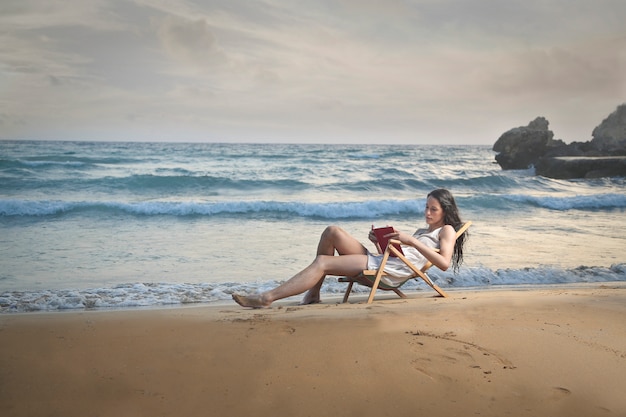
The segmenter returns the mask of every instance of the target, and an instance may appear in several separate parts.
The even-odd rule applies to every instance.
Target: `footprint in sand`
[[[572,392],[568,389],[563,387],[553,387],[551,391],[550,392],[548,399],[550,400],[557,401],[562,399],[570,395],[571,393]]]
[[[282,327],[282,332],[286,334],[292,334],[296,332],[296,329],[293,327],[286,325]]]
[[[414,350],[417,356],[412,362],[415,370],[434,380],[450,380],[452,376],[457,375],[459,369],[469,369],[481,376],[484,381],[489,382],[501,371],[516,368],[509,360],[479,345],[456,339],[455,333],[448,333],[440,335],[421,331],[407,333],[412,336],[410,343],[414,344]]]

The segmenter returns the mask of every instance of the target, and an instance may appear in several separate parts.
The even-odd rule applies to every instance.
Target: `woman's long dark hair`
[[[444,223],[451,225],[458,231],[464,224],[460,218],[459,212],[454,198],[448,190],[444,189],[437,189],[430,192],[427,196],[435,198],[440,204],[444,212]],[[463,249],[468,237],[468,231],[459,236],[455,243],[453,256],[452,257],[453,270],[457,272],[463,261]]]

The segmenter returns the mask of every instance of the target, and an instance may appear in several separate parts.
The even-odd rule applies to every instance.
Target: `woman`
[[[323,232],[319,242],[315,260],[306,268],[276,288],[256,295],[248,296],[233,294],[233,299],[243,307],[261,308],[270,306],[272,302],[307,291],[301,304],[312,304],[320,302],[320,290],[326,275],[355,276],[365,269],[377,269],[382,259],[382,254],[373,255],[356,239],[338,226],[329,226]],[[454,198],[448,190],[438,189],[428,194],[424,215],[428,228],[417,230],[413,236],[396,230],[386,236],[401,241],[404,254],[419,268],[429,261],[443,271],[447,270],[451,263],[456,271],[462,262],[465,234],[456,240],[456,231],[462,224]],[[391,285],[404,280],[413,272],[398,259],[390,258],[384,270],[392,275],[384,283]],[[377,243],[374,233],[370,231],[369,238],[373,243]],[[340,255],[335,257],[335,251]]]

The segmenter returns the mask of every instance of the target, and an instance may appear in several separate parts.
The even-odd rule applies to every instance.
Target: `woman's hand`
[[[389,239],[394,239],[399,241],[403,244],[407,245],[411,245],[413,238],[412,236],[406,233],[399,231],[394,228],[392,233],[386,234],[385,237]]]
[[[372,227],[368,235],[368,239],[375,245],[379,244],[378,243],[376,236],[374,232],[374,227],[372,224]]]

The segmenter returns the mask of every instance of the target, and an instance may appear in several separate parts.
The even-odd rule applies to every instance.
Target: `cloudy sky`
[[[1,0],[0,5],[0,139],[127,140],[254,142],[492,144],[506,129],[527,124],[537,116],[546,116],[557,139],[586,141],[594,127],[626,100],[626,0],[613,0],[103,0]]]

